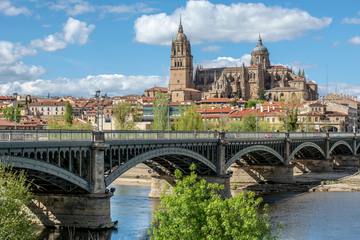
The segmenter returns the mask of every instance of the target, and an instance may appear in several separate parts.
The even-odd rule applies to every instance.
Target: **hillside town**
[[[71,105],[73,122],[86,129],[103,130],[113,130],[120,129],[113,113],[115,106],[122,103],[128,103],[133,109],[138,109],[134,129],[145,130],[152,129],[154,117],[154,101],[158,93],[168,94],[167,88],[159,87],[154,87],[146,90],[143,96],[133,95],[125,96],[84,98],[66,97],[56,97],[44,98],[33,96],[0,96],[1,119],[0,124],[0,129],[48,129],[53,121],[61,121],[64,117],[67,103]],[[169,121],[173,122],[180,116],[182,108],[192,105],[196,105],[196,111],[200,114],[206,130],[214,129],[223,130],[232,122],[241,122],[247,115],[255,116],[259,123],[263,123],[269,128],[265,130],[283,131],[283,123],[289,115],[290,107],[288,102],[280,101],[261,101],[245,100],[234,98],[208,98],[196,101],[178,102],[168,102]],[[313,101],[305,101],[295,104],[298,110],[297,117],[299,127],[298,131],[317,132],[321,131],[348,132],[358,131],[360,108],[360,102],[357,98],[338,94],[330,94],[320,99]],[[14,112],[18,112],[19,116],[5,117],[6,109],[10,109]]]

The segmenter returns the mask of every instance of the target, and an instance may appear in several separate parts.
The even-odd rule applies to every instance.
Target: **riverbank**
[[[150,186],[151,184],[151,176],[149,172],[150,168],[148,167],[144,164],[140,164],[125,173],[114,181],[113,184],[118,185],[133,185],[146,186]]]
[[[280,184],[270,183],[257,184],[251,183],[231,183],[231,188],[233,195],[244,190],[248,190],[253,191],[259,194],[268,194],[288,192],[360,192],[360,173],[355,170],[335,170],[337,171],[323,172],[319,172],[299,173],[295,174],[291,183],[284,183]],[[114,181],[115,185],[146,186],[151,186],[151,175],[147,166],[143,164],[140,164],[133,168]]]
[[[314,192],[360,192],[360,172],[357,172],[349,176],[346,176],[342,178],[334,180],[326,180],[321,182],[320,185],[310,189],[309,191]]]

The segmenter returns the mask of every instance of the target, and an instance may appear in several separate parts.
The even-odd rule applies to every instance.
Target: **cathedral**
[[[307,81],[305,75],[300,73],[296,74],[292,69],[282,65],[271,65],[269,57],[269,51],[264,45],[260,35],[256,47],[252,50],[250,66],[241,66],[214,68],[203,68],[198,66],[194,71],[193,66],[193,57],[191,53],[191,44],[184,32],[181,20],[176,37],[172,42],[171,51],[170,77],[169,88],[172,102],[178,102],[191,101],[212,98],[236,98],[244,100],[255,99],[259,98],[276,101],[295,99],[302,101],[316,100],[318,97],[318,89],[317,84],[313,81]]]

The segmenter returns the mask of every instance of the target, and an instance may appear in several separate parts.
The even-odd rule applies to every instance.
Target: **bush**
[[[272,235],[270,222],[266,207],[261,207],[262,199],[256,198],[254,193],[250,192],[240,194],[235,197],[228,199],[223,199],[219,193],[222,187],[218,184],[209,183],[203,179],[199,180],[193,170],[189,176],[182,178],[177,170],[176,174],[178,179],[172,193],[161,196],[160,206],[155,214],[152,226],[150,230],[151,239],[162,240],[170,240],[174,239],[191,240],[205,239],[209,240],[258,239],[275,239],[276,237]]]

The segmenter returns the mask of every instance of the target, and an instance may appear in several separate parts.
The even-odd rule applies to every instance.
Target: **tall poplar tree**
[[[170,126],[169,121],[170,123],[169,114],[169,99],[167,94],[163,93],[156,93],[154,102],[153,107],[153,117],[154,115],[153,122],[153,127],[152,125],[153,130],[165,130],[170,129]]]

